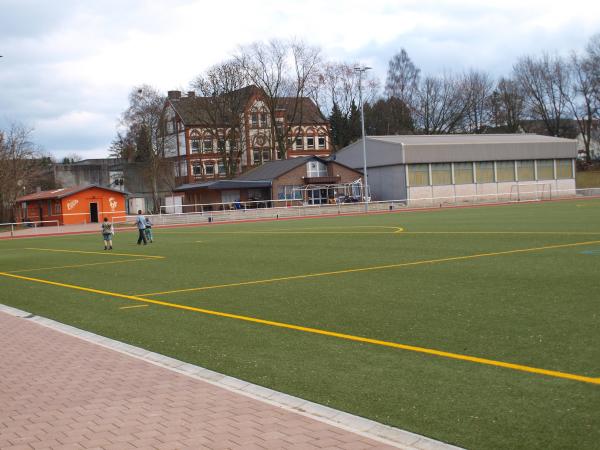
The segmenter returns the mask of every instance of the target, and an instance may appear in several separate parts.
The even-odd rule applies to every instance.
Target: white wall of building
[[[575,179],[563,179],[559,180],[545,180],[521,182],[486,183],[474,184],[408,187],[408,206],[436,206],[463,203],[467,204],[493,202],[503,202],[537,200],[547,200],[576,195]]]

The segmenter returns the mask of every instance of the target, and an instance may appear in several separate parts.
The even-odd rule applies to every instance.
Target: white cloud
[[[500,76],[508,72],[518,56],[547,50],[565,54],[572,49],[581,49],[592,34],[600,31],[600,3],[578,0],[568,2],[533,0],[476,1],[392,0],[333,0],[326,2],[320,0],[286,1],[277,0],[212,2],[185,0],[156,1],[146,0],[80,2],[75,0],[39,1],[4,0],[0,22],[0,75],[0,128],[13,119],[35,127],[38,143],[54,153],[76,150],[83,156],[104,156],[113,137],[119,115],[127,107],[127,95],[132,86],[146,82],[162,90],[185,88],[194,77],[209,66],[229,57],[240,45],[263,39],[297,37],[322,47],[326,58],[364,62],[374,67],[374,74],[383,79],[389,58],[403,46],[426,74],[449,69],[460,71],[474,66]]]

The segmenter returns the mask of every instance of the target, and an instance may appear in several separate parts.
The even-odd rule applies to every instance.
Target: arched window
[[[200,161],[193,161],[192,164],[192,172],[194,176],[201,176],[202,174],[202,165]]]
[[[214,176],[215,172],[215,165],[214,161],[207,161],[205,164],[205,172],[206,176]]]
[[[315,136],[316,134],[314,128],[311,127],[306,130],[306,148],[309,150],[314,150],[315,148]]]
[[[203,152],[206,153],[212,153],[213,151],[213,138],[211,134],[209,133],[205,133],[203,139],[202,148],[203,146]]]
[[[191,152],[194,153],[199,153],[201,150],[201,137],[200,133],[196,130],[192,130],[190,133],[190,142]]]
[[[319,128],[318,132],[317,143],[317,148],[319,149],[323,149],[327,148],[327,132],[324,128]]]
[[[294,133],[294,146],[295,150],[300,151],[304,150],[304,136],[301,129],[296,132],[298,133]]]

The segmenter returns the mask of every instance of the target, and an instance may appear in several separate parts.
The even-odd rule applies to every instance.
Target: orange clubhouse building
[[[118,216],[126,215],[126,193],[118,190],[94,185],[85,185],[38,192],[17,198],[17,217],[19,221],[25,222],[29,221],[36,222],[41,222],[41,225],[54,225],[45,221],[57,221],[62,225],[93,223],[102,221],[104,217],[112,218]]]

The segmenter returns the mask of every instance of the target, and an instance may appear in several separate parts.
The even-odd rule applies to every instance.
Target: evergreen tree
[[[342,148],[343,137],[345,126],[346,128],[344,117],[336,102],[333,105],[332,111],[328,119],[329,119],[331,130],[331,139],[333,143],[336,150]]]
[[[335,146],[335,149],[338,150],[350,144],[360,138],[361,132],[360,112],[354,101],[351,104],[349,112],[347,116],[342,113],[338,106],[334,103],[329,119],[331,128],[332,140]]]
[[[364,104],[366,135],[387,135],[412,134],[414,130],[413,123],[409,109],[403,101],[396,97],[388,97],[390,98],[377,100],[373,105],[368,104]]]
[[[355,141],[361,138],[361,120],[360,111],[354,101],[352,102],[347,122],[347,126],[344,143],[344,147]]]

